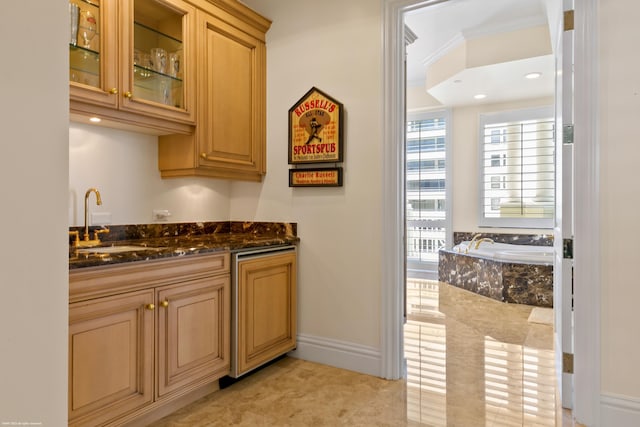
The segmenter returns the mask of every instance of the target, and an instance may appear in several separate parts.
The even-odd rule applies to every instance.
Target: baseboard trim
[[[289,356],[301,359],[323,364],[379,377],[381,376],[381,354],[379,349],[358,344],[330,339],[322,337],[301,334],[297,336],[297,349],[289,353]]]
[[[600,425],[604,426],[631,427],[640,426],[640,399],[621,395],[601,394],[601,421]]]

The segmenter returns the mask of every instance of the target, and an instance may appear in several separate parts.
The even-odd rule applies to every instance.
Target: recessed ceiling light
[[[482,99],[486,98],[487,95],[485,94],[479,93],[481,94],[478,94],[474,95],[474,99]]]
[[[457,79],[452,82],[458,84],[463,82],[462,81],[461,79]]]
[[[101,119],[98,117],[92,117],[88,119],[91,120],[89,121],[96,123],[101,122]]]
[[[525,75],[525,78],[530,79],[536,79],[541,77],[542,73],[540,72],[532,72]]]

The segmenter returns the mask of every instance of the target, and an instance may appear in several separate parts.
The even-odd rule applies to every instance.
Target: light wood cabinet
[[[157,300],[160,306],[158,311],[157,396],[161,397],[190,385],[196,385],[203,380],[214,379],[227,374],[229,369],[230,309],[230,280],[228,276],[209,279],[202,279],[183,284],[163,288],[157,291]]]
[[[198,48],[197,79],[198,94],[197,105],[197,127],[193,135],[170,135],[159,137],[159,167],[162,177],[199,176],[260,181],[266,172],[266,123],[266,57],[265,34],[270,25],[269,21],[236,2],[224,1],[212,1],[222,7],[204,7],[197,12],[197,44]]]
[[[237,272],[237,303],[236,352],[234,374],[238,375],[249,371],[296,347],[297,315],[296,302],[297,298],[296,275],[296,251],[291,251],[241,260],[238,261]]]
[[[69,311],[69,415],[70,425],[98,425],[151,403],[153,398],[154,312],[149,309],[154,300],[154,291],[139,291],[117,296],[104,298],[71,304]]]
[[[90,426],[108,424],[120,425],[161,410],[229,373],[230,365],[230,324],[231,318],[229,253],[133,263],[126,265],[70,270],[69,383],[69,424],[73,426]]]
[[[79,32],[76,43],[70,42],[70,116],[98,116],[106,122],[120,123],[120,127],[130,127],[158,134],[179,132],[191,133],[195,122],[195,6],[181,0],[103,0],[97,1],[71,0],[80,7]],[[95,24],[95,34],[88,43],[84,37],[87,11]]]

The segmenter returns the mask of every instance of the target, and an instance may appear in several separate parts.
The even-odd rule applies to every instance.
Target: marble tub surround
[[[292,223],[245,222],[235,221],[216,222],[171,223],[163,224],[113,225],[108,227],[110,231],[100,236],[102,242],[101,246],[137,246],[150,248],[116,253],[94,253],[73,247],[71,237],[69,249],[69,265],[70,269],[181,256],[227,250],[239,250],[259,247],[295,244],[300,241],[297,235],[297,224]],[[72,227],[68,230],[81,230],[82,234],[82,227]]]
[[[476,232],[458,232],[454,231],[453,234],[454,245],[460,244],[462,242],[472,240],[473,236],[480,234],[482,238],[489,238],[498,243],[505,243],[521,245],[538,246],[553,246],[553,234],[521,234],[499,233],[486,232],[482,231]]]
[[[438,276],[441,281],[498,301],[544,307],[553,307],[553,266],[515,263],[496,261],[445,250],[440,250],[439,255]]]

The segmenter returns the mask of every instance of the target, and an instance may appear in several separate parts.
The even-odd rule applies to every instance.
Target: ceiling
[[[417,37],[407,48],[407,87],[412,88],[424,88],[435,100],[433,105],[456,106],[477,103],[492,103],[554,95],[554,59],[551,47],[552,36],[548,32],[547,4],[554,0],[451,0],[431,6],[424,7],[405,13],[405,24]],[[535,28],[544,32],[545,42],[522,32]],[[524,75],[531,72],[543,73],[539,79],[525,79]],[[487,97],[479,100],[473,97],[481,92]],[[546,47],[536,49],[535,44]]]

